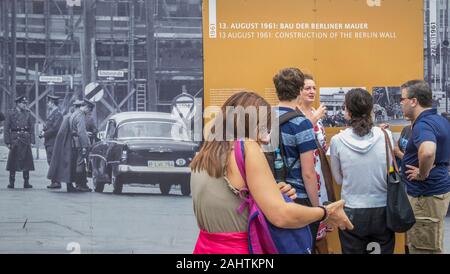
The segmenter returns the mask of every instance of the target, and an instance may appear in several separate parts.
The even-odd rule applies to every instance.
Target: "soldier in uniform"
[[[46,151],[48,164],[50,165],[52,157],[55,141],[63,119],[63,116],[58,107],[59,103],[59,97],[48,95],[47,108],[48,112],[47,117],[43,130],[39,136],[40,138],[44,138],[44,144]],[[61,188],[61,183],[56,180],[52,180],[50,185],[46,188],[53,189],[57,189]]]
[[[92,102],[86,99],[84,99],[87,106],[89,110],[87,114],[86,115],[86,125],[88,136],[90,140],[90,144],[92,145],[100,140],[97,138],[98,129],[95,122],[93,115],[92,117],[93,110],[95,106]]]
[[[88,150],[90,146],[90,143],[86,127],[86,115],[89,111],[93,104],[87,100],[82,101],[78,100],[74,102],[75,110],[71,115],[69,119],[69,124],[70,130],[72,134],[72,175],[73,173],[77,190],[81,192],[90,192],[91,190],[87,185],[87,175],[86,171],[87,165],[86,166],[87,160]]]
[[[26,96],[21,96],[15,99],[16,107],[7,113],[4,126],[4,140],[9,149],[9,153],[6,170],[10,172],[9,179],[9,183],[8,188],[14,188],[15,178],[16,171],[23,172],[24,188],[32,188],[32,186],[29,182],[29,171],[34,170],[33,155],[32,157],[31,144],[35,144],[35,138],[33,117],[27,107],[28,102]]]

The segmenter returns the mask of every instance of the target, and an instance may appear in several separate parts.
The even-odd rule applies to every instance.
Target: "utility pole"
[[[0,20],[2,20],[3,33],[2,50],[0,53],[2,58],[3,66],[3,79],[4,87],[2,91],[1,89],[2,95],[2,109],[5,110],[11,105],[11,96],[8,97],[7,90],[9,93],[9,57],[8,50],[9,44],[8,46],[9,37],[8,6],[8,1],[0,1],[1,11],[2,12]]]
[[[11,85],[10,83],[11,91],[11,99],[12,97],[11,103],[16,97],[16,45],[16,29],[16,0],[12,0],[11,5],[11,52],[10,56],[11,60]]]
[[[128,55],[128,93],[132,92],[133,89],[135,89],[135,69],[134,62],[135,58],[134,54],[135,50],[134,51],[135,41],[135,21],[134,17],[135,11],[135,5],[134,0],[129,1],[129,32]],[[128,102],[127,108],[129,111],[134,109],[135,105],[133,100],[134,96],[131,96]]]
[[[51,48],[51,43],[50,38],[51,40],[50,33],[50,1],[44,1],[44,21],[45,41],[45,60],[42,67],[42,73],[47,73],[51,75],[53,74],[53,71],[49,71],[50,67],[48,64],[51,62],[51,51],[50,46]]]
[[[39,95],[39,76],[38,69],[39,71],[38,63],[35,63],[35,95],[36,101],[35,108],[36,114],[35,133],[38,133],[34,135],[37,136],[38,136],[40,127],[39,126],[39,99],[38,101]],[[40,141],[39,138],[36,138],[36,158],[38,161],[39,157],[39,145]]]
[[[71,74],[73,80],[74,74],[74,70],[75,72],[74,65],[74,21],[74,17],[73,6],[70,6],[68,7],[69,11],[69,21],[70,45],[70,71],[67,72],[67,74]]]
[[[83,43],[80,42],[81,51],[82,67],[82,89],[83,91],[84,87],[95,79],[94,75],[95,71],[91,71],[93,66],[92,65],[95,61],[92,53],[95,47],[94,39],[95,27],[95,1],[91,0],[84,0],[82,6],[83,4],[83,26],[84,24],[83,33]],[[82,91],[80,94],[84,94]]]
[[[147,55],[147,111],[157,111],[157,95],[155,73],[155,66],[156,54],[155,50],[156,46],[155,43],[154,16],[155,0],[146,0],[145,3],[146,19]]]

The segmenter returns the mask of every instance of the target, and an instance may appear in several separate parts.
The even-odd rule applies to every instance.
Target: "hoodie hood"
[[[381,129],[377,127],[373,127],[371,131],[366,135],[362,137],[359,136],[354,133],[352,128],[349,128],[339,134],[338,137],[345,146],[354,151],[360,153],[364,154],[370,151],[380,138],[384,138],[384,134]]]

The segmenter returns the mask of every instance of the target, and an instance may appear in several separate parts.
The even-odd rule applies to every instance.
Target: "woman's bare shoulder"
[[[250,153],[262,153],[262,150],[260,144],[256,141],[248,139],[247,138],[244,142],[244,144],[246,152],[248,151]]]

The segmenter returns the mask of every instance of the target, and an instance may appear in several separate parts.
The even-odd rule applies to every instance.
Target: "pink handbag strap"
[[[234,153],[237,165],[239,169],[241,175],[247,187],[246,173],[245,168],[245,157],[243,154],[244,147],[242,146],[244,145],[243,141],[239,140],[236,140],[234,144]]]
[[[247,184],[246,174],[245,167],[245,157],[243,152],[244,150],[244,146],[243,148],[244,142],[241,140],[236,140],[234,144],[234,153],[237,165],[245,184],[245,187],[240,190],[239,193],[240,196],[243,201],[237,210],[239,212],[238,213],[242,214],[245,209],[245,208],[249,208],[251,207],[251,203],[250,194]]]

